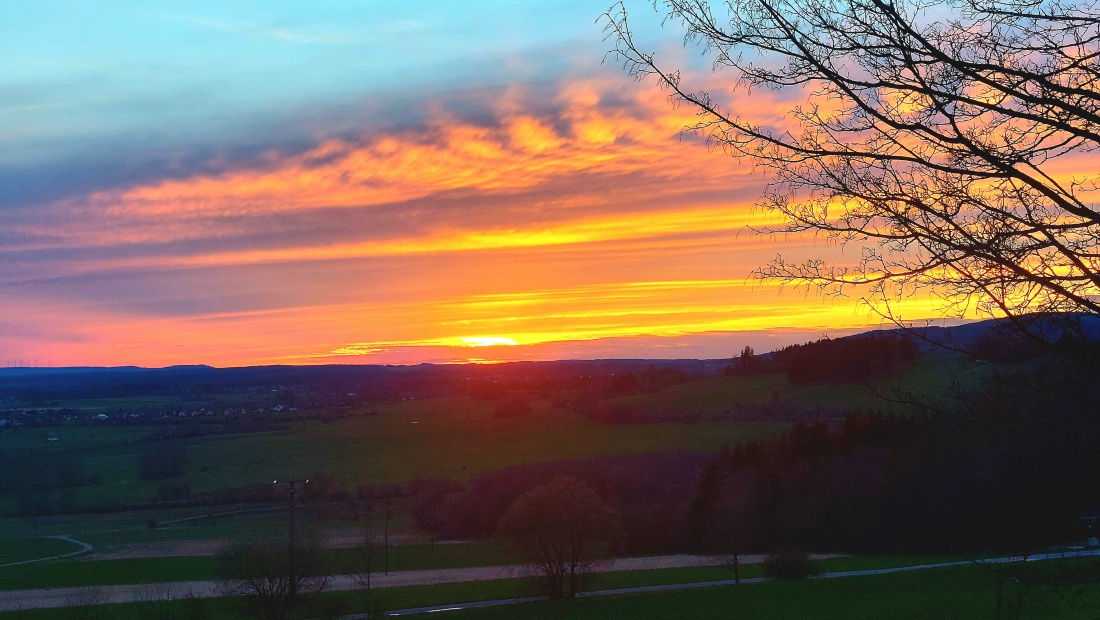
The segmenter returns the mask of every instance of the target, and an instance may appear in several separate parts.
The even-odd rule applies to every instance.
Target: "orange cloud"
[[[25,296],[9,308],[26,333],[48,333],[52,324],[79,325],[67,338],[55,341],[0,335],[0,346],[15,351],[36,348],[56,362],[106,364],[386,362],[467,359],[475,346],[482,357],[552,355],[559,343],[634,342],[648,337],[676,343],[694,334],[779,329],[851,328],[878,322],[849,300],[829,301],[778,292],[751,280],[748,272],[778,252],[842,256],[839,249],[806,236],[784,240],[754,236],[745,228],[768,223],[751,205],[764,180],[693,139],[679,140],[681,128],[693,121],[690,110],[671,108],[662,93],[616,78],[562,83],[549,105],[535,106],[536,94],[514,86],[489,103],[496,116],[479,122],[442,112],[421,127],[348,139],[325,139],[299,153],[274,150],[220,172],[124,187],[46,205],[52,224],[22,224],[31,241],[7,248],[15,258],[3,281]],[[914,299],[905,308],[917,318],[932,313],[925,299]],[[765,108],[776,105],[770,94],[752,94],[751,105]],[[20,264],[19,251],[33,257]]]
[[[660,94],[620,80],[605,82],[589,80],[565,85],[558,95],[559,114],[552,120],[523,109],[523,93],[512,92],[495,104],[501,114],[492,124],[476,124],[456,118],[439,118],[418,129],[366,138],[361,141],[327,140],[300,154],[270,151],[251,164],[243,164],[218,175],[203,175],[96,193],[52,206],[74,221],[94,221],[94,234],[75,226],[53,231],[73,243],[105,246],[231,236],[247,228],[252,219],[317,209],[362,208],[395,204],[460,190],[489,194],[506,194],[534,190],[550,181],[580,174],[594,174],[604,177],[644,174],[649,197],[723,189],[747,183],[733,179],[747,176],[749,170],[732,165],[695,144],[678,142],[679,131],[693,119],[687,111],[670,108]],[[591,187],[566,198],[540,205],[537,196],[523,196],[527,209],[561,209],[563,213],[616,198],[631,199],[629,188],[622,188],[613,195],[593,196]],[[610,92],[629,99],[630,105],[607,106],[600,102]],[[369,225],[369,212],[358,217]]]

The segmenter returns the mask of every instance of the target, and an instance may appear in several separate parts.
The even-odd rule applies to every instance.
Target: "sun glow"
[[[516,346],[517,342],[511,338],[492,336],[484,336],[480,337],[462,337],[460,340],[463,346],[472,347],[507,346]]]
[[[775,283],[751,280],[750,272],[780,251],[790,260],[821,258],[844,264],[859,258],[809,235],[759,236],[752,232],[776,224],[775,214],[753,209],[766,179],[688,139],[675,139],[693,116],[667,106],[664,96],[618,78],[564,79],[547,92],[518,86],[505,92],[469,92],[488,113],[468,118],[432,111],[424,121],[401,129],[375,128],[290,149],[275,148],[253,158],[213,160],[199,168],[61,197],[0,228],[4,296],[0,301],[0,351],[72,365],[269,364],[470,362],[571,357],[723,356],[745,344],[698,345],[730,332],[804,330],[806,337],[786,335],[780,345],[878,321],[854,300],[819,299],[792,290],[781,297]],[[935,310],[908,299],[905,318],[932,316]],[[768,95],[754,95],[752,105],[768,109]],[[540,108],[548,92],[557,108]]]

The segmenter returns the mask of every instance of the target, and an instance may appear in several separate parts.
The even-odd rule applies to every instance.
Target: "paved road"
[[[94,595],[98,604],[125,603],[146,600],[155,592],[171,592],[172,596],[214,597],[219,595],[215,581],[191,581],[155,584],[106,586],[97,588],[64,588],[0,591],[0,611],[64,607],[73,605],[77,600],[87,600]],[[507,565],[501,566],[436,569],[392,572],[388,575],[381,573],[372,574],[372,588],[379,588],[497,580],[524,577],[530,574],[526,565]],[[598,565],[598,572],[605,572],[705,566],[711,562],[708,556],[682,555],[614,559]],[[326,590],[353,590],[362,588],[355,579],[347,574],[329,578]],[[764,556],[744,556],[742,562],[746,564],[763,562]]]
[[[0,592],[0,611],[66,607],[92,598],[99,604],[136,602],[146,600],[154,593],[160,596],[169,591],[173,597],[187,596],[210,597],[219,596],[215,581],[193,581],[155,584],[107,586],[99,588],[67,588],[24,590]],[[484,581],[522,577],[529,575],[526,565],[500,566],[404,571],[372,575],[372,588],[378,588]],[[711,564],[708,556],[676,555],[618,559],[601,563],[596,572],[605,572],[705,566]],[[585,593],[581,596],[600,596],[730,585],[732,580],[619,589]],[[448,610],[501,605],[540,600],[535,598],[496,600],[393,611],[386,614],[393,616],[410,615]],[[832,578],[871,575],[971,564],[968,561],[880,569],[826,573],[817,578]],[[326,590],[354,590],[362,588],[352,576],[340,575],[329,579]],[[1085,551],[1029,556],[1027,561],[1037,561],[1057,558],[1099,556],[1100,550]],[[983,563],[998,563],[1020,561],[1019,556],[979,560]],[[742,557],[742,564],[762,563],[764,556],[751,555]],[[758,583],[764,579],[741,579],[741,584]],[[813,557],[819,560],[838,556],[832,554]]]
[[[406,609],[387,612],[383,615],[390,617],[410,616],[423,614],[507,605],[549,600],[544,596],[483,601]],[[732,579],[715,581],[638,587],[585,592],[578,594],[578,597],[605,596],[703,588],[707,587],[735,585]],[[832,572],[815,576],[816,579],[822,579],[876,575],[936,568],[953,567],[974,564],[968,560],[964,561],[864,570]],[[1026,562],[1075,557],[1100,556],[1100,549],[1084,551],[1042,554],[1027,556]],[[1017,562],[1024,558],[1014,556],[977,560],[976,563],[987,564]],[[741,585],[766,582],[765,578],[749,578],[740,580]],[[348,616],[344,616],[341,620],[359,620],[369,618],[365,613]]]

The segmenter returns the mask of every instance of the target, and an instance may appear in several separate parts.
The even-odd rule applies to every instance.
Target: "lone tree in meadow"
[[[705,534],[711,564],[728,570],[732,575],[735,584],[739,585],[741,581],[740,568],[742,556],[751,540],[749,527],[750,513],[745,505],[725,489],[721,489],[722,493],[711,510]]]
[[[868,300],[883,314],[898,321],[889,303],[922,288],[942,295],[948,312],[1004,316],[1035,337],[1024,315],[1067,311],[1100,314],[1100,215],[1096,150],[1100,144],[1100,8],[1094,3],[1053,0],[664,0],[665,25],[683,31],[686,43],[699,45],[719,75],[729,75],[730,93],[694,90],[689,79],[640,47],[631,30],[625,5],[620,2],[605,15],[605,28],[615,56],[637,79],[655,77],[675,101],[698,111],[698,122],[687,129],[706,135],[713,145],[768,172],[773,179],[759,205],[786,218],[778,232],[818,234],[862,250],[856,265],[836,266],[821,260],[789,261],[779,256],[756,275],[840,293],[855,285],[869,289]],[[792,104],[786,116],[777,120],[766,106],[748,105],[749,97],[770,89]]]
[[[351,575],[356,584],[359,585],[364,601],[364,606],[369,613],[377,615],[376,602],[372,596],[373,577],[380,567],[383,553],[382,545],[383,533],[373,514],[368,514],[364,520],[360,538],[357,545],[354,549],[354,571]]]
[[[523,559],[531,565],[552,599],[573,598],[578,591],[583,579],[591,570],[595,562],[604,554],[607,543],[614,533],[617,519],[615,514],[589,485],[575,478],[560,478],[532,489],[518,498],[501,518],[497,532],[509,541]]]
[[[221,594],[242,597],[251,615],[262,620],[285,620],[325,587],[327,580],[324,561],[319,540],[312,536],[296,535],[288,540],[278,537],[232,541],[215,555],[215,571]]]

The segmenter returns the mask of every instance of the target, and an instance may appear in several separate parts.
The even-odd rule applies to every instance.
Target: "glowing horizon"
[[[52,9],[21,2],[0,30],[0,47],[20,61],[0,69],[0,123],[13,130],[0,138],[0,364],[91,365],[398,363],[616,357],[729,357],[747,343],[762,351],[798,341],[878,327],[883,322],[854,299],[827,299],[753,280],[751,272],[781,251],[788,258],[823,256],[854,262],[859,256],[819,238],[759,236],[752,231],[770,222],[752,207],[768,180],[680,130],[694,120],[690,110],[672,108],[663,93],[604,64],[597,9],[580,2],[558,2],[535,15],[511,3],[487,1],[406,14],[384,3],[366,3],[354,10],[324,1],[297,8],[253,2],[188,4],[185,12],[126,4],[61,2]],[[764,91],[740,99],[783,124],[790,102]],[[921,296],[901,306],[904,319],[936,317],[936,300]],[[665,33],[651,27],[654,43],[692,68],[697,63]],[[695,76],[715,89],[729,86],[704,70]]]

